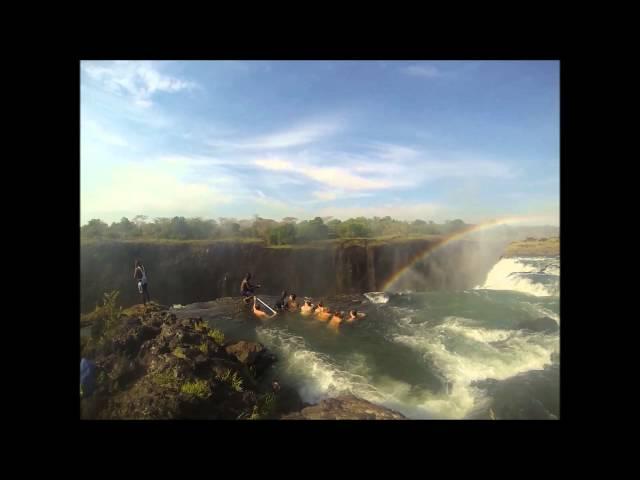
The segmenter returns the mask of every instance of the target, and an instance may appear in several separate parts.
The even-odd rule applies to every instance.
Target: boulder
[[[333,398],[323,400],[318,404],[304,408],[298,412],[285,415],[280,418],[287,420],[396,420],[407,419],[402,414],[377,405],[349,394]]]
[[[227,345],[225,348],[226,353],[236,359],[242,364],[247,367],[253,367],[257,377],[261,374],[276,361],[276,357],[268,352],[264,346],[257,342],[240,341]]]

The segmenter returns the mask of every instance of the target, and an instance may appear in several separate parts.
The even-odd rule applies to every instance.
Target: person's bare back
[[[253,308],[253,312],[258,318],[263,319],[267,319],[272,317],[276,314],[269,315],[261,309],[260,305],[256,303],[256,297],[254,297]]]

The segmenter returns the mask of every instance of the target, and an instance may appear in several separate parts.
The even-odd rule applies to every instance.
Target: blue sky
[[[140,214],[156,217],[189,216],[250,218],[254,213],[266,218],[330,216],[343,219],[360,215],[441,221],[458,217],[471,223],[508,216],[527,216],[528,223],[559,225],[559,61],[279,61],[269,62],[233,61],[109,62],[81,61],[81,224],[94,217],[110,222]]]

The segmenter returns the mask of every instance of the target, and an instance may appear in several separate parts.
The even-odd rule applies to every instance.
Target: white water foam
[[[551,270],[558,273],[550,273],[545,270],[543,275],[539,273],[543,267],[541,259],[515,258],[504,258],[497,262],[488,274],[487,278],[482,286],[477,286],[476,289],[504,290],[516,291],[536,296],[553,296],[558,295],[559,281],[553,277],[559,277],[559,267],[555,267]],[[549,283],[544,283],[533,281],[533,278],[538,274],[547,278],[551,277]]]
[[[384,292],[368,292],[363,295],[372,303],[377,304],[384,304],[388,302],[389,300],[389,295]]]
[[[481,328],[472,321],[459,317],[448,317],[441,325],[429,328],[414,326],[404,334],[397,334],[392,336],[393,341],[404,344],[422,354],[425,360],[433,364],[451,385],[447,392],[435,395],[425,393],[416,407],[421,408],[437,418],[462,418],[486,400],[483,390],[473,386],[474,382],[489,379],[502,380],[526,371],[541,369],[546,365],[551,363],[551,355],[558,350],[558,337],[548,336],[541,334],[529,334],[518,331],[510,331]]]
[[[541,305],[533,303],[525,302],[524,301],[524,305],[526,305],[532,313],[544,317],[548,317],[556,321],[556,323],[560,324],[560,316],[556,313],[549,309]]]
[[[316,403],[322,399],[346,393],[350,393],[370,401],[378,403],[382,402],[386,399],[377,389],[368,383],[365,376],[368,372],[364,359],[356,356],[351,360],[349,366],[354,371],[348,371],[338,366],[326,355],[311,350],[306,344],[304,338],[289,333],[280,329],[270,328],[258,329],[258,340],[277,352],[282,359],[285,371],[298,385],[300,395],[305,402]]]

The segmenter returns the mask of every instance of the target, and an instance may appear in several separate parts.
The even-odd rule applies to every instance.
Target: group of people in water
[[[272,318],[280,312],[298,312],[304,316],[309,316],[326,323],[333,327],[337,327],[344,323],[352,324],[367,315],[354,309],[346,315],[344,311],[334,310],[324,305],[321,301],[316,304],[311,303],[311,299],[305,297],[303,305],[298,304],[296,294],[282,291],[280,298],[272,308],[262,302],[255,294],[255,290],[261,287],[260,283],[255,285],[251,283],[251,274],[247,273],[241,282],[240,291],[244,301],[247,305],[253,300],[252,313],[260,319]],[[135,261],[134,276],[144,304],[150,301],[147,276],[145,268],[140,260]],[[263,305],[271,310],[271,315],[262,309]]]
[[[251,274],[247,273],[241,283],[240,291],[245,303],[249,303],[252,298],[253,302],[252,311],[255,316],[261,319],[265,319],[272,318],[280,312],[298,312],[304,316],[310,316],[322,322],[328,322],[329,326],[333,327],[337,327],[344,323],[350,324],[355,322],[360,319],[364,318],[366,314],[353,309],[346,315],[344,311],[339,311],[332,309],[320,302],[316,304],[311,303],[311,299],[305,297],[304,302],[300,307],[297,301],[297,297],[295,293],[289,293],[286,291],[282,291],[280,298],[272,308],[263,303],[255,294],[255,290],[261,286],[251,284]],[[263,310],[262,305],[270,309],[273,313],[269,314]]]

